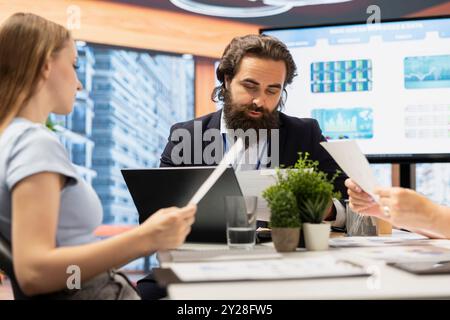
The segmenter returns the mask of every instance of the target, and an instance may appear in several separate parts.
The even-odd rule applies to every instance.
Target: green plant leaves
[[[282,174],[280,170],[277,171],[277,183],[265,190],[263,196],[268,202],[271,209],[271,225],[279,227],[285,227],[278,224],[287,225],[291,218],[288,218],[287,209],[294,213],[290,217],[297,215],[298,222],[321,223],[323,220],[328,208],[331,206],[332,198],[340,198],[340,192],[334,192],[334,181],[340,173],[338,170],[331,179],[328,179],[328,175],[318,169],[319,162],[311,160],[308,153],[299,153],[299,158],[293,169],[286,169],[286,174]],[[294,205],[296,209],[293,209]]]
[[[316,198],[304,199],[299,205],[300,215],[303,221],[311,223],[317,223],[317,224],[322,222],[328,209],[331,204],[331,199],[328,194],[319,194]]]
[[[270,226],[273,228],[296,228],[301,226],[301,222],[297,205],[296,198],[292,192],[286,189],[275,186],[271,186],[263,193],[263,197],[268,201],[271,211],[271,215]]]

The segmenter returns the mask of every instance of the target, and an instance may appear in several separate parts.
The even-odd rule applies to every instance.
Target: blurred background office
[[[290,27],[358,22],[364,22],[377,11],[368,11],[369,7],[378,8],[382,19],[394,19],[410,17],[426,17],[450,14],[450,1],[434,0],[355,0],[351,1],[241,0],[17,0],[0,0],[0,23],[15,12],[32,12],[68,27],[76,38],[79,57],[78,75],[84,89],[77,96],[74,112],[67,116],[52,116],[49,120],[84,179],[92,185],[100,197],[104,210],[104,225],[96,231],[99,238],[112,236],[137,224],[138,215],[120,172],[121,168],[157,167],[172,124],[206,114],[219,108],[209,98],[215,84],[215,67],[226,45],[235,36],[259,32],[261,28]],[[450,205],[450,163],[431,163],[435,159],[423,157],[417,163],[396,157],[391,158],[375,157],[373,167],[380,184],[397,186],[405,180],[415,189],[438,203]],[[130,271],[138,273],[156,264],[155,258],[139,260],[125,267]],[[447,137],[450,146],[450,102],[449,85],[444,103],[444,117],[447,121]],[[291,95],[288,100],[298,108],[302,108],[302,100],[295,100]],[[305,77],[307,67],[299,65],[299,78]],[[288,106],[286,113],[292,112],[292,107]]]

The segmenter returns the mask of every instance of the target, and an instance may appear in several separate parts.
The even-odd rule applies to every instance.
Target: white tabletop
[[[281,299],[285,300],[292,299],[397,299],[420,298],[450,298],[450,275],[415,275],[386,265],[384,260],[368,258],[364,254],[375,249],[371,247],[359,247],[357,248],[331,248],[327,251],[317,252],[298,251],[291,253],[284,253],[282,259],[299,259],[307,257],[321,257],[329,255],[337,258],[351,260],[364,266],[372,275],[367,277],[356,277],[296,280],[216,282],[198,283],[186,283],[168,285],[168,291],[170,299],[219,299],[224,300],[233,299],[258,300],[270,299],[274,300]],[[382,251],[407,249],[407,247],[398,247],[375,248]],[[208,248],[217,249],[223,247],[219,245],[201,245],[202,249]],[[172,262],[161,261],[162,267],[170,267]],[[198,247],[188,244],[185,248],[189,247],[193,249]],[[450,249],[450,240],[445,245]]]

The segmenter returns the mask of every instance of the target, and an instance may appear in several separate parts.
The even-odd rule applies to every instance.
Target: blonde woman
[[[77,52],[70,34],[65,28],[33,14],[16,13],[0,27],[0,234],[12,243],[14,269],[18,284],[27,296],[43,295],[48,298],[69,299],[139,299],[138,294],[125,276],[118,272],[114,268],[159,250],[175,248],[183,243],[194,221],[196,206],[162,209],[155,213],[144,223],[130,231],[106,240],[97,241],[92,232],[102,222],[102,210],[100,202],[93,189],[81,179],[55,135],[44,126],[49,113],[66,114],[71,113],[77,91],[82,88],[76,74]],[[81,289],[67,289],[68,266],[77,266],[81,272]]]

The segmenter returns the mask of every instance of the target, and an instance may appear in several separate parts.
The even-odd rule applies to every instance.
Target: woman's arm
[[[426,197],[410,189],[394,187],[392,188],[379,188],[374,192],[380,196],[380,201],[381,205],[389,207],[390,211],[390,220],[392,224],[427,236],[431,238],[450,238],[450,208],[438,205]]]
[[[33,175],[17,183],[12,192],[12,242],[14,266],[17,279],[24,293],[28,295],[42,294],[63,289],[69,276],[66,271],[71,264],[79,267],[81,271],[81,280],[87,280],[109,269],[126,263],[141,256],[149,254],[154,251],[174,248],[182,244],[194,220],[195,207],[188,207],[183,209],[171,208],[161,210],[154,214],[141,226],[115,237],[95,243],[77,246],[56,248],[56,234],[60,201],[60,192],[66,180],[60,174],[46,172]]]
[[[367,215],[374,216],[389,222],[397,227],[406,229],[426,236],[432,238],[445,238],[450,239],[450,208],[437,205],[430,200],[414,191],[409,189],[399,188],[380,188],[374,192],[380,196],[380,203],[375,202],[367,193],[361,190],[351,179],[347,179],[345,183],[348,189],[350,204],[351,208],[356,212]],[[390,217],[386,216],[383,212],[382,206],[386,206],[390,208]]]
[[[443,206],[441,205],[442,206],[437,206],[436,211],[436,213],[434,221],[432,221],[432,229],[443,238],[450,239],[450,207]]]

